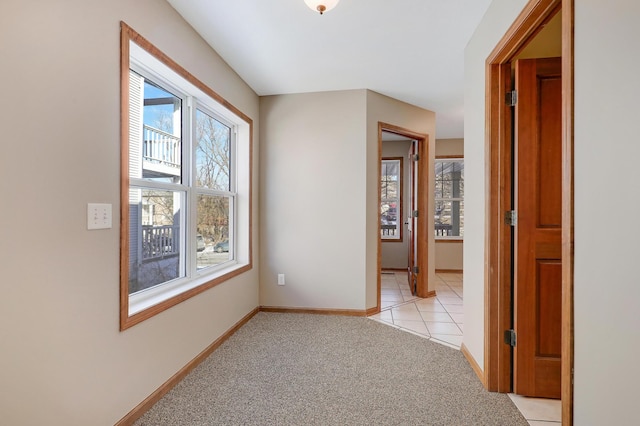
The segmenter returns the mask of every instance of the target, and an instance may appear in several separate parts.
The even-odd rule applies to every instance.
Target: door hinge
[[[509,330],[505,330],[504,335],[504,343],[514,347],[516,346],[516,335],[515,330],[511,329]]]
[[[419,272],[419,268],[418,266],[414,266],[412,269],[413,273],[418,274]]]
[[[413,210],[412,213],[412,217],[418,217],[419,215],[419,214],[418,210]]]
[[[506,105],[512,107],[516,105],[518,96],[517,95],[517,90],[513,90],[506,93]]]
[[[419,161],[419,154],[415,154],[411,156],[412,161],[416,162]]]
[[[511,210],[505,212],[504,220],[506,225],[513,226],[517,225],[517,213],[515,210]]]

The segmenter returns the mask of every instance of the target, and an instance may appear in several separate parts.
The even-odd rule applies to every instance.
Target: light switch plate
[[[89,203],[87,210],[87,229],[90,230],[103,229],[107,229],[112,228],[112,205],[110,204]]]

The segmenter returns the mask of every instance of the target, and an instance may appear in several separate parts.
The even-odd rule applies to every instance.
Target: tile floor
[[[381,278],[381,312],[371,316],[369,318],[459,350],[462,343],[464,326],[462,277],[462,273],[436,273],[436,297],[423,299],[412,296],[410,291],[406,272],[388,271],[383,271]],[[561,404],[559,400],[552,400],[522,397],[518,395],[508,394],[531,426],[558,426],[561,422]]]
[[[464,318],[463,312],[462,283],[462,274],[454,273],[444,273],[436,274],[436,283],[435,288],[437,296],[433,298],[422,299],[412,296],[410,291],[406,272],[383,272],[381,279],[381,313],[369,317],[379,321],[402,329],[449,346],[459,349],[462,342]]]

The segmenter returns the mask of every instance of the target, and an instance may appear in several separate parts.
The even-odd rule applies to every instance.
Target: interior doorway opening
[[[553,17],[557,15],[561,26],[559,39],[562,70],[561,81],[560,120],[561,156],[560,163],[561,207],[560,218],[561,224],[559,252],[562,263],[554,274],[560,274],[561,284],[560,307],[561,313],[561,382],[562,420],[564,424],[572,424],[573,312],[573,130],[573,0],[531,0],[496,47],[487,60],[487,175],[489,180],[487,198],[488,227],[486,233],[487,262],[485,278],[485,357],[484,376],[486,387],[491,391],[511,392],[513,388],[513,372],[514,364],[510,345],[506,343],[506,332],[512,329],[513,305],[511,282],[515,253],[511,222],[506,220],[506,214],[512,210],[517,197],[512,166],[514,161],[515,149],[511,142],[512,131],[511,108],[505,101],[510,96],[513,71],[512,65],[536,37],[543,33],[545,28],[553,24]]]
[[[429,205],[427,191],[429,179],[429,165],[428,136],[395,125],[379,122],[378,127],[378,164],[382,164],[383,154],[383,140],[398,142],[404,140],[409,149],[403,157],[404,180],[402,202],[401,206],[396,205],[395,214],[395,219],[401,223],[402,229],[402,241],[392,241],[384,242],[382,222],[393,216],[388,208],[383,210],[382,181],[382,168],[379,168],[378,193],[379,218],[378,223],[379,228],[377,266],[378,275],[377,280],[377,305],[379,311],[381,303],[382,244],[394,244],[399,246],[402,251],[406,250],[406,261],[404,265],[412,293],[416,296],[422,298],[434,296],[436,291],[429,289],[428,240],[428,225]],[[403,213],[402,217],[397,217],[399,207]],[[398,263],[398,269],[403,269],[402,263]]]

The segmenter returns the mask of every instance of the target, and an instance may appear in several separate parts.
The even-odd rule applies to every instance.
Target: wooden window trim
[[[234,277],[252,269],[253,251],[252,242],[252,218],[253,214],[252,199],[253,147],[253,120],[231,104],[166,55],[159,49],[125,23],[121,21],[120,60],[120,69],[121,123],[120,136],[121,140],[120,209],[120,330],[123,331],[176,305]],[[246,264],[237,267],[202,284],[160,302],[133,315],[129,315],[129,295],[128,290],[129,272],[128,268],[129,258],[129,214],[128,210],[129,178],[129,94],[130,42],[133,42],[145,50],[181,77],[237,116],[248,125],[248,136],[249,140],[247,165],[248,169],[248,239],[247,243],[248,259]]]

